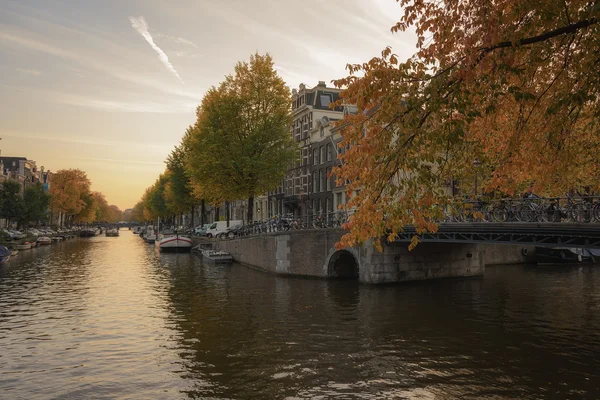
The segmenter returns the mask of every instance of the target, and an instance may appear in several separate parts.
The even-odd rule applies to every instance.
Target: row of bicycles
[[[348,221],[349,213],[345,211],[336,211],[338,212],[322,213],[312,215],[308,215],[303,218],[295,216],[291,214],[277,215],[265,221],[259,221],[230,229],[229,231],[222,235],[222,237],[232,237],[266,233],[298,230],[326,228],[338,228]]]
[[[439,222],[461,223],[476,222],[567,222],[585,223],[600,222],[600,197],[594,196],[577,198],[571,197],[544,198],[532,195],[523,198],[489,199],[466,200],[455,203],[444,212],[444,216]],[[277,232],[310,229],[333,228],[341,228],[349,219],[350,213],[346,211],[337,211],[326,213],[321,213],[299,217],[292,214],[277,215],[265,221],[260,221],[232,228],[218,237],[227,238]]]
[[[535,195],[530,195],[523,198],[494,200],[481,199],[456,203],[447,213],[443,222],[568,222],[586,223],[600,222],[600,197],[592,196],[575,198],[571,197],[541,198]]]

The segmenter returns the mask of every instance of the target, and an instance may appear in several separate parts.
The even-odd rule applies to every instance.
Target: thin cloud
[[[161,48],[156,45],[151,35],[148,30],[148,25],[143,17],[143,16],[137,18],[135,17],[130,17],[129,19],[133,28],[144,38],[157,53],[161,62],[165,65],[167,69],[173,73],[183,84],[184,82],[175,69],[169,61],[168,57]]]
[[[184,52],[175,52],[175,56],[185,58],[199,58],[200,56],[200,55],[192,53]]]
[[[35,76],[39,76],[43,74],[40,71],[29,69],[16,68],[15,70],[22,73]]]
[[[184,44],[192,46],[198,48],[198,46],[194,43],[186,39],[182,38],[175,38],[175,43]]]
[[[167,39],[173,41],[174,43],[188,45],[196,48],[200,47],[193,42],[187,39],[164,34],[160,33],[158,33],[155,37]]]

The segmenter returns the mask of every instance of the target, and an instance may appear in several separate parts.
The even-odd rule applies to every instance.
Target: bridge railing
[[[446,208],[437,222],[446,223],[526,222],[530,223],[541,222],[570,222],[585,223],[600,222],[600,196],[543,198],[534,196],[523,198],[485,199],[457,201]],[[263,221],[259,221],[234,228],[219,237],[228,238],[277,232],[310,229],[342,228],[349,219],[351,212],[339,210],[332,212],[310,214],[300,217],[290,214],[278,215]]]
[[[583,223],[600,222],[600,196],[574,197],[563,197],[543,198],[535,196],[530,196],[523,198],[487,199],[469,200],[455,203],[445,212],[445,216],[440,222],[562,222],[574,222]]]

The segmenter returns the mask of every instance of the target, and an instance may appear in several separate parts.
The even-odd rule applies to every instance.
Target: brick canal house
[[[327,87],[324,81],[320,81],[318,85],[313,88],[308,88],[302,83],[298,90],[294,89],[292,99],[292,110],[293,120],[291,134],[299,149],[299,160],[289,168],[286,176],[277,190],[269,193],[267,198],[268,216],[291,213],[300,218],[308,218],[316,213],[334,209],[333,191],[335,183],[333,178],[327,178],[327,171],[330,171],[337,158],[337,154],[332,123],[343,118],[345,107],[339,106],[332,109],[329,105],[339,100],[341,89]],[[255,211],[255,215],[259,218],[261,214]],[[265,202],[259,202],[264,208]]]

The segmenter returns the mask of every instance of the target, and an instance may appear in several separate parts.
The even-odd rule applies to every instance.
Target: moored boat
[[[40,245],[49,245],[52,243],[52,239],[51,238],[46,236],[42,236],[37,239],[37,244]]]
[[[0,265],[6,264],[10,259],[12,255],[12,252],[8,248],[4,246],[0,246]]]
[[[96,235],[96,231],[93,229],[84,229],[80,231],[79,235],[80,237],[85,238],[92,237]]]
[[[161,235],[155,242],[155,246],[158,247],[160,252],[190,252],[192,247],[192,240],[188,237],[175,234],[171,235]]]
[[[106,230],[105,235],[107,237],[118,237],[119,235],[119,230],[116,228],[113,228]]]
[[[154,244],[154,243],[156,239],[156,233],[153,227],[148,227],[146,230],[144,235],[143,236],[144,240],[149,244]]]
[[[31,243],[26,243],[22,244],[13,244],[12,247],[15,250],[27,250],[31,249],[32,246]]]
[[[208,250],[202,250],[203,261],[209,262],[217,264],[228,264],[232,262],[233,258],[230,253],[222,251]]]
[[[586,249],[579,248],[559,247],[544,247],[538,246],[536,249],[536,260],[538,265],[548,265],[571,264],[576,264],[593,261],[592,257],[586,253]]]

